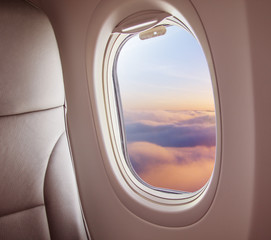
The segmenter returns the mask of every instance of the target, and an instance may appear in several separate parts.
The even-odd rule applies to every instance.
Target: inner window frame
[[[200,189],[194,192],[187,192],[156,187],[147,183],[140,178],[132,166],[127,149],[126,137],[124,124],[122,104],[118,84],[117,73],[116,69],[117,61],[116,61],[124,44],[137,33],[125,33],[113,32],[109,39],[107,49],[111,49],[108,53],[109,63],[105,64],[107,68],[105,75],[106,83],[103,90],[107,92],[105,95],[110,95],[106,105],[109,105],[109,114],[111,115],[113,110],[117,116],[117,125],[115,117],[110,116],[112,125],[111,131],[113,136],[115,144],[115,151],[117,163],[124,178],[130,187],[142,196],[157,200],[160,202],[161,198],[163,203],[172,204],[174,199],[174,204],[183,204],[197,199],[208,187],[212,179],[217,164],[218,146],[218,126],[219,120],[217,116],[219,113],[216,99],[214,98],[216,122],[216,150],[215,163],[212,175],[204,186]],[[200,42],[194,33],[186,25],[176,18],[172,16],[169,16],[154,26],[152,27],[161,26],[177,26],[183,28],[191,34],[200,44]],[[113,85],[113,89],[107,85],[110,80]],[[214,82],[212,78],[212,83],[214,94],[215,94]],[[112,102],[112,97],[114,98],[115,106]],[[209,69],[210,70],[209,62],[207,60]]]

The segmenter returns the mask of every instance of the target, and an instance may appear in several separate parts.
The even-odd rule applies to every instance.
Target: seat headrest
[[[57,107],[64,104],[64,92],[62,71],[58,48],[52,27],[48,19],[40,10],[21,0],[4,0],[0,2],[0,97],[0,116],[10,115],[42,110]]]

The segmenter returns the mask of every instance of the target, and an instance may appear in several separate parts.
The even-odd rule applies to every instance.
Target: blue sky
[[[196,108],[201,109],[208,109],[212,108],[213,96],[208,67],[204,54],[201,47],[195,38],[185,30],[176,26],[167,27],[166,35],[141,41],[138,36],[131,38],[123,47],[120,52],[117,65],[117,70],[118,78],[122,93],[126,99],[125,105],[130,108],[155,108],[153,99],[157,100],[158,109],[162,106],[170,108],[168,110],[174,109],[187,108],[187,106],[192,105]],[[138,98],[137,106],[133,99],[136,97]],[[185,105],[181,102],[185,100]],[[147,99],[144,101],[140,100]]]

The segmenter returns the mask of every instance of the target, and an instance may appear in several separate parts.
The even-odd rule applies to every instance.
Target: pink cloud
[[[140,176],[144,181],[153,186],[168,189],[178,190],[190,192],[193,192],[198,190],[206,184],[209,179],[211,175],[213,170],[214,162],[210,161],[199,161],[197,162],[191,162],[186,164],[178,165],[174,164],[158,165],[155,166],[150,170],[141,174]]]
[[[137,173],[144,181],[153,186],[158,187],[184,191],[192,192],[197,190],[204,186],[212,174],[214,164],[215,152],[215,147],[201,147],[203,146],[181,148],[163,147],[147,142],[136,142],[128,144],[128,149],[132,165]]]
[[[178,110],[174,111],[160,110],[127,110],[127,108],[124,112],[125,122],[125,124],[137,123],[141,123],[153,126],[164,125],[185,123],[186,124],[192,124],[193,122],[193,121],[190,120],[201,118],[202,119],[201,124],[209,124],[214,125],[215,113],[214,111],[194,110]],[[194,124],[196,123],[195,120]]]

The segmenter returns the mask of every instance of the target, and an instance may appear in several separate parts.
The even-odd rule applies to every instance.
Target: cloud
[[[170,125],[152,126],[140,123],[136,123],[132,124],[126,124],[126,134],[128,142],[137,142],[139,141],[155,143],[155,144],[166,147],[182,147],[205,146],[214,146],[216,142],[216,135],[215,128],[212,126],[205,127],[197,126],[182,126]]]
[[[153,186],[162,188],[166,189],[181,190],[179,191],[193,192],[198,190],[204,186],[210,178],[213,170],[214,162],[202,161],[204,162],[196,162],[184,165],[176,165],[170,164],[162,166],[162,165],[153,166],[153,168],[147,172],[142,173],[140,176],[144,181]]]
[[[125,127],[127,139],[127,147],[131,163],[136,172],[144,181],[153,186],[191,192],[199,189],[204,186],[210,177],[214,166],[216,143],[215,120],[215,115],[214,111],[193,110],[172,111],[161,110],[155,111],[125,111]]]
[[[179,123],[181,126],[186,125],[215,125],[215,117],[210,115],[205,115],[203,116],[195,117],[191,119],[180,121]]]
[[[125,111],[125,127],[127,140],[129,143],[134,142],[148,142],[167,147],[181,147],[204,146],[214,146],[216,141],[215,117],[215,113],[212,111],[169,111],[162,110],[158,111]]]
[[[136,143],[132,143],[128,144],[128,149],[130,160],[136,172],[139,173],[144,172],[155,165],[159,165],[169,163],[177,163],[178,160],[173,152],[163,147],[147,142],[134,142]]]
[[[203,146],[184,148],[169,148],[163,147],[147,142],[135,142],[128,144],[128,148],[129,154],[132,165],[137,173],[144,181],[153,186],[158,187],[173,189],[184,191],[195,191],[201,188],[207,182],[211,175],[213,169],[215,156],[215,147],[201,147]]]
[[[173,124],[180,123],[183,121],[195,119],[199,118],[204,117],[205,120],[210,120],[211,118],[213,123],[215,119],[215,113],[214,111],[210,111],[204,110],[206,111],[198,110],[176,110],[178,111],[170,110],[129,110],[125,109],[124,114],[126,124],[137,123],[142,123],[155,126],[160,125],[168,125]]]

